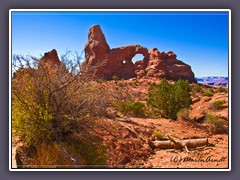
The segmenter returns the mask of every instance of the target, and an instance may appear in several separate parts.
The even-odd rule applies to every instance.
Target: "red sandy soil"
[[[149,157],[144,163],[141,167],[150,168],[228,168],[228,135],[224,134],[213,135],[205,129],[199,128],[193,124],[185,121],[179,121],[175,122],[164,119],[143,119],[131,118],[131,120],[140,124],[142,123],[146,126],[154,126],[156,130],[162,132],[166,135],[174,136],[176,140],[177,139],[205,138],[209,138],[208,139],[210,146],[198,149],[189,149],[190,152],[186,152],[184,149],[180,150],[176,150],[172,149],[167,150],[155,149],[154,154]],[[184,159],[187,157],[192,159],[190,160],[185,159],[185,162],[181,162],[180,158]],[[195,162],[191,162],[194,160]]]

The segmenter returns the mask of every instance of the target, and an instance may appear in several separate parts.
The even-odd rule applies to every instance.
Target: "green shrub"
[[[161,139],[165,137],[164,133],[163,133],[159,131],[154,131],[153,133],[155,136],[157,140],[163,140]]]
[[[145,117],[147,112],[146,109],[145,105],[143,103],[139,102],[135,102],[132,107],[132,112],[135,116],[140,117]]]
[[[114,106],[118,108],[119,111],[125,115],[133,115],[137,117],[145,117],[147,113],[147,112],[146,108],[144,104],[140,102],[135,102],[132,100],[123,100],[125,101],[117,102],[113,103]]]
[[[177,113],[180,109],[189,107],[191,103],[190,94],[190,87],[188,83],[188,81],[180,80],[179,80],[172,85],[168,83],[166,79],[163,79],[161,83],[162,84],[157,85],[154,83],[149,87],[148,94],[147,103],[152,109],[154,113],[163,117],[168,118],[175,120],[177,117]]]
[[[202,95],[205,96],[210,97],[214,95],[214,93],[209,91],[204,92]]]
[[[217,134],[218,133],[227,133],[228,130],[226,126],[224,125],[226,124],[224,119],[221,118],[217,116],[210,114],[206,114],[205,119],[205,121],[213,126],[213,127]]]
[[[223,108],[222,105],[226,102],[223,100],[217,100],[210,105],[210,109],[217,110],[219,110]]]

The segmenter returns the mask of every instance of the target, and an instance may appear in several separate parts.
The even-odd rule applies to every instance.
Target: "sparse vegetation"
[[[136,88],[138,86],[138,82],[136,81],[132,82],[130,82],[130,86],[133,86],[131,87]]]
[[[228,89],[227,89],[223,87],[219,87],[215,89],[217,90],[214,92],[219,93],[223,92],[228,93]]]
[[[175,138],[179,138],[180,137],[176,134],[174,133],[170,135]]]
[[[205,121],[213,126],[215,132],[218,133],[227,133],[228,130],[226,126],[224,125],[226,125],[225,120],[215,115],[210,114],[206,114],[205,119]]]
[[[124,87],[124,83],[120,82],[118,84],[120,87]]]
[[[115,75],[113,75],[112,78],[114,81],[118,81],[119,79],[119,77]]]
[[[168,83],[166,79],[162,79],[164,80],[160,83],[162,84],[156,85],[155,83],[151,85],[148,91],[148,97],[147,102],[149,106],[154,112],[154,113],[159,115],[163,117],[169,118],[174,120],[177,118],[177,114],[180,109],[189,107],[191,103],[190,94],[190,87],[188,83],[188,81],[180,80],[179,80],[172,85]]]
[[[184,108],[180,110],[177,114],[177,119],[182,120],[190,120],[189,113],[189,109],[188,108]]]
[[[54,142],[50,144],[48,144],[44,143],[39,145],[37,149],[36,155],[29,161],[28,165],[39,168],[39,167],[44,168],[81,168],[88,165],[94,165],[105,164],[107,159],[106,152],[106,147],[102,146],[98,148],[92,147],[92,145],[85,142],[82,142],[78,144],[74,144],[73,142],[66,142],[61,144],[61,143]]]
[[[204,92],[202,95],[205,96],[210,97],[214,95],[214,93],[209,91]]]
[[[199,93],[203,91],[201,85],[200,85],[196,83],[197,84],[193,84],[191,87],[191,91],[196,92],[194,93]]]
[[[73,75],[72,71],[76,72],[76,66],[69,65],[66,61],[57,67],[42,63],[31,57],[28,59],[24,57],[15,56],[13,60],[13,66],[21,65],[22,66],[25,61],[25,68],[17,68],[12,80],[12,125],[14,134],[22,138],[23,143],[29,146],[42,147],[46,146],[55,149],[58,147],[53,144],[64,144],[70,142],[76,142],[76,146],[86,147],[86,148],[74,148],[81,154],[83,155],[87,147],[86,143],[92,144],[93,149],[88,149],[83,158],[88,158],[87,153],[99,159],[99,156],[105,156],[104,152],[95,156],[94,153],[98,151],[102,141],[96,141],[97,138],[92,137],[98,137],[96,133],[91,132],[91,124],[97,116],[106,116],[106,109],[110,103],[109,93],[103,86],[97,85],[97,83],[90,81],[92,76],[78,73]],[[73,139],[78,135],[78,143]],[[60,146],[58,151],[61,155],[62,150]],[[85,159],[84,161],[78,161],[81,162],[89,162]],[[91,159],[92,163],[96,160]]]
[[[210,105],[210,109],[217,110],[219,110],[223,108],[222,105],[226,102],[223,100],[217,100]]]
[[[157,140],[163,140],[161,139],[165,137],[165,134],[159,131],[154,131],[153,133],[155,136]]]

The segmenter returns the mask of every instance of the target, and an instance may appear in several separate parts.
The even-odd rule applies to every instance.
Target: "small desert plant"
[[[114,81],[118,81],[119,79],[119,77],[115,75],[113,75],[112,78]]]
[[[217,100],[210,105],[210,109],[217,110],[219,110],[223,108],[222,105],[226,102],[223,100]]]
[[[190,120],[189,113],[189,109],[188,108],[184,108],[180,110],[177,114],[177,119],[182,120]]]
[[[136,88],[138,86],[138,82],[136,81],[132,82],[130,82],[130,86],[133,86],[131,87]]]
[[[153,134],[156,138],[158,140],[162,140],[165,136],[165,134],[159,131],[154,131]]]
[[[216,89],[217,94],[218,93],[222,92],[226,92],[227,94],[228,90],[228,89],[221,87],[220,87]]]
[[[120,82],[118,84],[120,87],[124,87],[124,83]]]
[[[133,115],[137,117],[145,117],[147,113],[147,112],[146,108],[144,104],[140,102],[134,102],[133,100],[129,99],[130,100],[125,100],[120,102],[116,102],[112,104],[116,107],[117,107],[118,110],[125,115]]]
[[[209,91],[204,92],[202,95],[205,96],[210,97],[214,95],[214,93]]]
[[[176,134],[174,133],[170,135],[175,138],[179,138],[180,137]]]
[[[97,83],[101,83],[106,82],[106,79],[103,79],[101,78],[96,80]]]
[[[214,88],[209,88],[209,91],[213,93],[214,93]]]
[[[212,125],[214,129],[216,132],[217,133],[226,133],[228,129],[226,128],[225,124],[225,120],[215,115],[210,114],[206,114],[205,119],[206,122]]]

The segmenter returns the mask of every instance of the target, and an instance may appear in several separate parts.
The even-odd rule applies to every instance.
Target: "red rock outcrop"
[[[104,62],[103,63],[97,70],[96,74],[98,77],[102,77],[106,79],[112,79],[113,74],[114,75],[120,77],[118,78],[123,78],[127,79],[131,78],[136,77],[136,75],[135,70],[138,69],[139,70],[147,68],[149,56],[148,51],[147,49],[139,45],[130,45],[128,46],[123,46],[118,48],[112,49],[99,60]],[[132,59],[135,55],[140,53],[144,55],[145,58],[137,63],[138,66],[135,66],[132,61]]]
[[[56,71],[60,66],[65,68],[65,65],[59,60],[57,52],[54,48],[53,50],[50,51],[45,53],[43,57],[40,59],[38,67],[40,68],[44,67]],[[27,67],[25,68],[21,67],[15,72],[13,77],[15,78],[17,77],[18,79],[22,78],[27,74],[33,75],[36,70],[36,69],[31,67]]]
[[[181,61],[176,59],[177,55],[175,54],[171,51],[167,52],[168,53],[162,52],[160,53],[157,48],[153,48],[155,49],[149,50],[150,57],[148,67],[146,68],[147,74],[147,76],[152,77],[164,77],[175,80],[182,79],[188,80],[191,82],[195,82],[194,74],[192,71],[190,66],[186,64]]]
[[[90,27],[88,35],[88,41],[86,45],[85,46],[85,54],[86,64],[92,65],[96,65],[101,59],[104,55],[110,51],[110,48],[102,31],[99,25],[95,25],[91,27]]]
[[[140,78],[145,77],[157,77],[171,79],[176,80],[181,79],[185,79],[190,81],[188,82],[196,82],[195,78],[190,66],[186,64],[181,61],[176,59],[177,56],[172,51],[166,52],[159,52],[157,48],[150,50],[140,45],[133,45],[123,46],[118,48],[110,49],[105,37],[99,25],[95,25],[90,28],[88,36],[88,41],[85,47],[85,55],[86,61],[82,64],[83,69],[87,70],[92,67],[96,67],[95,72],[96,77],[101,78],[108,79],[112,79],[113,75],[123,78],[127,79],[135,77]],[[142,54],[144,57],[144,59],[138,61],[134,64],[131,59],[137,54]]]
[[[60,61],[56,50],[54,49],[50,51],[45,53],[43,57],[41,58],[40,63],[43,62],[41,63],[47,64],[51,66],[53,66],[60,65],[61,63],[61,61]]]

